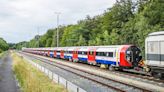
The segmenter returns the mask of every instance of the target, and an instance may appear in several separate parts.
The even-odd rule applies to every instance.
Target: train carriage
[[[96,51],[96,63],[103,64],[111,65],[118,66],[119,64],[119,55],[117,51],[118,51],[118,48],[114,47],[115,48],[109,47],[105,47],[103,48],[98,48]]]
[[[81,47],[78,52],[78,57],[79,61],[85,62],[86,63],[88,59],[87,56],[88,47]]]
[[[66,52],[65,50],[66,55],[65,53],[65,59],[70,60],[68,61],[72,61],[73,53],[72,55],[74,48],[72,47],[66,47]]]
[[[113,67],[126,68],[130,68],[137,67],[138,63],[140,60],[141,59],[139,55],[140,55],[140,49],[138,47],[131,45],[114,45],[112,46],[88,46],[70,47],[66,47],[48,48],[35,48],[29,49],[27,48],[23,50],[26,51],[39,51],[41,50],[45,52],[46,56],[51,57],[59,58],[63,59],[67,59],[71,61],[77,62],[79,61],[84,62],[95,65],[99,64],[103,64],[109,66],[109,68]]]
[[[54,56],[55,48],[49,48],[49,56],[52,58],[56,57]]]
[[[145,49],[146,63],[149,68],[152,75],[156,77],[163,78],[164,78],[164,31],[159,31],[161,32],[154,32],[148,35],[148,36],[145,41]]]

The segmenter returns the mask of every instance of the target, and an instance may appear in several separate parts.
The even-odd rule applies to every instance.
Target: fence
[[[44,73],[45,73],[45,75],[49,77],[53,82],[63,85],[69,92],[88,92],[86,91],[85,90],[81,88],[69,81],[55,73],[54,73],[48,69],[36,63],[31,60],[28,59],[24,57],[25,61],[26,60],[34,66],[39,70]]]

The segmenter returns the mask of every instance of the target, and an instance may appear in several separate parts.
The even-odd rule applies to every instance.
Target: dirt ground
[[[1,60],[0,58],[0,92],[20,92],[19,89],[19,87],[18,87],[15,79],[14,76],[12,69],[12,60],[10,56],[8,55],[3,59]]]

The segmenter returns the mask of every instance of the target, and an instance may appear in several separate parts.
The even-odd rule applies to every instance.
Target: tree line
[[[2,38],[0,38],[0,53],[3,51],[8,50],[9,46],[6,41]]]
[[[77,24],[63,25],[59,26],[59,45],[63,47],[66,46],[77,46],[106,45],[110,45],[129,44],[133,44],[139,46],[143,52],[142,54],[144,55],[144,43],[145,39],[149,33],[157,31],[164,30],[164,5],[163,0],[116,0],[116,2],[113,6],[112,8],[108,8],[103,14],[92,17],[88,16],[83,20],[78,20]],[[53,28],[55,29],[49,29],[46,34],[42,35],[38,35],[28,42],[21,42],[14,45],[12,46],[17,49],[21,49],[23,47],[55,47],[56,45],[56,34],[57,28]]]

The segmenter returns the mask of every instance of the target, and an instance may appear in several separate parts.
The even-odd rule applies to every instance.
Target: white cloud
[[[37,33],[37,27],[40,27],[40,34],[41,34],[45,33],[48,28],[56,27],[56,16],[53,12],[61,12],[60,19],[60,24],[65,24],[65,25],[69,24],[73,24],[77,22],[79,20],[84,19],[86,15],[94,16],[103,13],[107,8],[112,7],[112,6],[115,2],[115,0],[85,0],[87,1],[81,0],[0,0],[0,37],[2,37],[9,42],[14,42],[14,43],[26,40],[29,40],[34,37]]]

